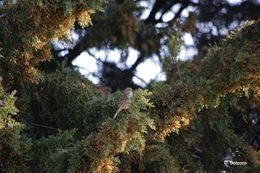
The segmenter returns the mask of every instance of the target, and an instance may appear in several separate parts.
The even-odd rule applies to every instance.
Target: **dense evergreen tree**
[[[139,21],[133,12],[140,10],[137,1],[112,1],[108,3],[101,0],[46,0],[17,0],[16,3],[4,0],[0,13],[0,121],[0,171],[9,173],[24,172],[92,172],[100,173],[113,172],[167,173],[182,172],[219,172],[223,170],[230,172],[260,172],[259,132],[260,100],[260,20],[247,22],[216,44],[210,47],[199,59],[187,61],[178,61],[177,56],[182,42],[180,38],[185,26],[175,21],[159,32],[152,24],[160,22],[154,19],[153,12],[161,10],[163,14],[174,5],[174,1],[156,1],[149,17],[144,21]],[[134,70],[138,64],[158,51],[162,45],[167,45],[169,53],[160,59],[167,78],[165,82],[153,82],[145,89],[135,88],[128,110],[120,112],[117,118],[113,118],[123,92],[112,92],[105,86],[96,85],[84,78],[73,68],[68,67],[71,61],[69,52],[68,61],[54,62],[55,56],[50,43],[55,40],[66,40],[72,29],[83,31],[78,27],[85,27],[87,34],[83,34],[80,42],[73,49],[83,45],[78,53],[89,47],[108,48],[118,47],[123,50],[130,46],[138,49],[141,53],[133,67],[123,70],[125,76],[111,75],[116,81],[125,78],[129,81],[118,87],[133,86],[131,80]],[[226,166],[222,163],[226,160],[246,162],[247,166]],[[163,36],[167,36],[165,44],[161,44],[160,40]],[[112,68],[118,68],[113,64],[106,62]],[[188,3],[197,4],[192,1],[182,1]],[[94,25],[90,28],[91,20]],[[77,53],[71,57],[76,58]]]
[[[118,89],[123,89],[129,86],[136,88],[136,84],[131,80],[136,76],[136,70],[138,66],[146,60],[151,58],[155,55],[162,59],[164,56],[164,49],[168,39],[172,32],[180,31],[182,34],[187,33],[191,34],[194,40],[194,45],[184,45],[188,49],[193,49],[199,53],[193,58],[198,59],[204,57],[209,45],[217,43],[232,30],[240,25],[247,20],[256,20],[260,17],[258,12],[260,9],[260,1],[252,0],[243,1],[235,3],[225,0],[215,0],[211,1],[203,0],[184,0],[180,1],[174,0],[111,0],[108,4],[104,6],[104,11],[93,16],[93,27],[82,28],[77,25],[73,31],[79,35],[79,39],[73,43],[61,48],[55,46],[52,50],[54,56],[58,60],[65,56],[69,67],[73,60],[84,51],[93,54],[92,47],[103,50],[118,50],[120,53],[120,65],[107,60],[101,60],[98,56],[93,55],[98,60],[100,68],[99,72],[94,72],[93,75],[99,78],[102,84],[110,87],[114,91]],[[139,52],[137,59],[131,66],[124,66],[129,58],[129,46]],[[172,18],[168,19],[163,19],[168,13],[172,13]],[[53,63],[47,65],[47,70],[55,68]],[[149,15],[146,18],[140,16],[148,10]],[[147,5],[141,4],[147,4],[152,8],[147,10]]]

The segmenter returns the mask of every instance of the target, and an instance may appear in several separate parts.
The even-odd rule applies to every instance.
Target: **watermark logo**
[[[246,166],[247,164],[247,162],[243,162],[228,160],[224,160],[224,164],[226,167],[235,166]]]

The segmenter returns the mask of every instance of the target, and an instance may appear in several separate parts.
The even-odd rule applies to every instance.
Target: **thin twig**
[[[30,122],[28,123],[34,126],[45,128],[58,131],[58,132],[62,131],[60,129],[48,126],[34,123]]]

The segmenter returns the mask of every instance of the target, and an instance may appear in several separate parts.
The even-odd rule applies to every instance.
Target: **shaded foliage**
[[[191,0],[175,1],[173,0],[139,1],[121,0],[123,1],[112,0],[104,8],[104,12],[97,13],[93,18],[93,27],[82,28],[76,25],[74,31],[80,38],[70,46],[60,48],[54,47],[53,52],[55,59],[60,60],[64,57],[68,58],[68,66],[72,66],[72,61],[85,51],[96,58],[101,69],[92,74],[99,79],[101,83],[109,87],[114,91],[118,89],[123,89],[129,86],[136,88],[136,84],[132,81],[136,74],[137,67],[148,59],[151,59],[153,54],[162,59],[165,53],[164,48],[173,31],[181,31],[181,33],[190,33],[194,40],[194,45],[183,45],[188,49],[192,48],[199,53],[193,58],[199,59],[204,57],[207,51],[208,45],[217,43],[232,30],[240,25],[247,20],[255,20],[259,18],[259,12],[260,6],[258,1],[251,0],[234,3],[225,0],[205,1],[195,1]],[[92,48],[98,48],[94,50],[115,50],[120,52],[120,62],[124,67],[117,64],[106,59],[99,59],[99,57],[93,54]],[[139,52],[137,59],[129,66],[125,65],[128,60],[132,60],[129,54],[129,48],[133,48]],[[172,18],[163,21],[165,16],[170,13],[174,14]],[[150,14],[145,18],[142,14],[147,12]],[[147,9],[150,4],[152,9]],[[49,70],[50,66],[44,69]],[[116,78],[121,80],[113,80]]]
[[[231,168],[236,172],[259,172],[260,155],[259,150],[260,143],[258,136],[259,131],[260,83],[260,66],[259,51],[260,21],[248,22],[225,38],[220,44],[211,46],[204,58],[194,61],[179,61],[177,57],[181,42],[180,37],[181,31],[173,32],[169,35],[168,46],[170,54],[162,58],[163,69],[167,76],[167,80],[163,82],[154,82],[150,84],[149,89],[136,89],[130,103],[129,110],[125,112],[121,111],[116,119],[112,118],[122,95],[120,91],[112,93],[104,86],[94,85],[72,69],[58,63],[56,71],[40,71],[38,53],[44,53],[42,61],[47,61],[49,57],[45,51],[50,51],[49,45],[54,38],[64,36],[70,31],[76,19],[73,13],[84,12],[83,19],[77,22],[84,25],[89,23],[91,10],[98,8],[101,1],[54,1],[50,3],[46,1],[37,1],[33,2],[25,0],[12,4],[6,3],[0,21],[2,30],[0,31],[1,43],[1,60],[0,71],[3,78],[0,88],[0,172],[94,172],[98,173],[111,172],[160,172],[164,173],[175,172],[218,172],[222,170],[230,171],[231,167],[225,167],[223,163],[224,159],[230,159],[236,161],[246,161],[248,165],[243,167],[239,166]],[[39,21],[41,25],[49,21],[53,10],[59,12],[50,27],[28,28],[28,22],[32,22],[39,13],[34,13],[36,9],[46,15]],[[114,36],[115,27],[106,36],[121,37],[131,41],[133,47],[137,42],[133,35],[134,29],[122,27]],[[127,47],[128,41],[114,39],[116,44]],[[118,0],[118,4],[110,3],[113,7],[132,5]],[[124,20],[119,24],[136,25],[128,21],[131,17],[123,16]],[[111,13],[115,15],[123,12],[121,7]],[[39,41],[49,48],[37,47]],[[42,39],[28,41],[35,36]],[[35,69],[34,73],[27,73],[30,68]],[[25,13],[31,14],[26,18],[23,9],[28,9]],[[73,23],[65,23],[73,19]],[[12,28],[11,25],[20,25]],[[35,76],[41,75],[40,79]],[[11,31],[14,35],[10,36]]]

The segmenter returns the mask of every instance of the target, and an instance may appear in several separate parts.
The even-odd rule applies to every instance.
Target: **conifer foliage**
[[[40,71],[39,62],[51,60],[51,41],[58,39],[66,39],[75,23],[87,28],[91,23],[92,16],[97,10],[101,11],[106,2],[102,0],[38,0],[34,1],[26,0],[18,0],[14,4],[8,1],[4,1],[4,5],[0,7],[0,71],[1,75],[0,92],[0,172],[13,173],[19,172],[24,173],[32,172],[47,173],[77,173],[81,172],[94,173],[123,173],[127,172],[154,173],[195,172],[217,172],[232,169],[222,164],[225,158],[230,157],[234,160],[247,162],[246,166],[231,167],[238,172],[259,172],[260,156],[257,135],[260,129],[260,29],[260,21],[247,22],[239,29],[233,32],[218,45],[214,45],[209,48],[205,57],[200,60],[192,61],[178,61],[177,56],[181,44],[180,37],[181,33],[175,31],[168,39],[169,55],[161,59],[167,80],[163,82],[152,82],[147,89],[135,89],[128,111],[121,111],[115,120],[113,117],[123,93],[119,91],[111,93],[108,88],[95,85],[81,76],[76,70],[66,67],[64,63],[58,64],[59,68],[55,71],[49,72]],[[122,28],[124,34],[131,43],[136,41],[131,35],[135,31],[128,32],[127,28]],[[136,25],[125,19],[131,25],[130,29]],[[113,36],[115,43],[117,38]]]

